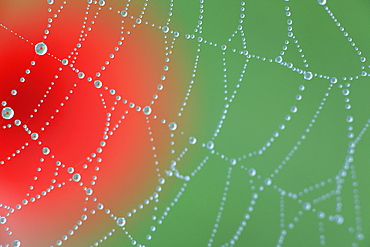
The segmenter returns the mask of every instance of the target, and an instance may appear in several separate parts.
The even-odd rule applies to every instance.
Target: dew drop
[[[123,227],[126,223],[126,222],[125,218],[118,218],[117,221],[117,225],[121,227]]]
[[[19,120],[15,120],[14,123],[16,126],[20,126],[21,125],[21,121]]]
[[[164,26],[163,25],[162,30],[164,33],[168,33],[169,31],[169,27],[168,26]]]
[[[122,17],[127,17],[128,13],[127,11],[122,11],[121,13]]]
[[[93,189],[89,188],[86,190],[86,194],[88,195],[92,195],[93,193]]]
[[[177,129],[177,124],[175,122],[171,122],[169,125],[170,130],[174,131],[175,130]]]
[[[149,106],[145,106],[147,107],[144,107],[143,111],[145,115],[150,115],[152,111],[151,107]]]
[[[325,217],[325,213],[321,211],[320,210],[317,214],[318,218],[320,219],[324,219]]]
[[[237,162],[237,160],[233,158],[234,159],[230,159],[230,163],[231,165],[235,165]]]
[[[330,81],[332,84],[336,84],[338,80],[337,79],[336,77],[332,77],[330,80]]]
[[[47,45],[45,43],[41,42],[35,45],[35,51],[37,55],[45,55],[48,49]]]
[[[39,136],[38,133],[32,133],[31,136],[32,141],[33,140],[37,140]]]
[[[79,173],[75,173],[74,175],[73,173],[72,179],[73,181],[78,182],[81,180],[81,175]]]
[[[326,4],[326,0],[318,0],[318,4],[321,5],[325,5]]]
[[[42,150],[42,152],[44,155],[48,155],[50,153],[50,149],[48,147],[44,147]]]
[[[307,72],[304,73],[304,79],[306,80],[310,80],[314,77],[313,76],[312,72],[307,71]]]
[[[356,236],[357,239],[359,240],[363,240],[364,238],[364,234],[360,233],[359,232]]]
[[[249,175],[253,177],[256,175],[256,170],[254,168],[250,168],[248,171]]]
[[[266,178],[264,181],[265,185],[269,186],[273,183],[272,182],[271,178]]]
[[[213,142],[214,141],[209,141],[209,143],[208,141],[206,145],[207,149],[211,150],[214,149],[214,145],[215,146]]]
[[[97,88],[101,88],[103,84],[102,83],[100,80],[96,80],[94,83],[94,86]]]
[[[68,65],[69,62],[68,59],[63,59],[62,62],[63,65]]]
[[[13,109],[9,107],[5,107],[4,109],[3,107],[2,113],[2,117],[5,119],[9,119],[13,118],[14,114],[14,110]]]
[[[5,217],[0,217],[0,224],[5,224],[7,220]]]
[[[299,109],[295,106],[292,106],[290,109],[290,110],[292,113],[296,113],[298,110]]]
[[[78,78],[81,79],[83,79],[85,76],[84,72],[79,72],[78,74]]]
[[[196,144],[197,140],[195,137],[189,137],[189,143],[193,145]]]
[[[17,94],[17,90],[12,90],[11,93],[13,96]]]
[[[350,91],[348,89],[344,89],[343,91],[342,89],[342,94],[346,96],[349,95]]]
[[[21,242],[18,240],[14,240],[12,243],[12,247],[20,247],[21,246]]]
[[[334,221],[339,225],[343,224],[344,220],[343,216],[339,215],[335,215],[334,217]]]
[[[275,62],[280,63],[282,63],[283,59],[282,56],[278,56],[275,58]]]
[[[354,118],[351,116],[347,116],[346,119],[347,122],[349,123],[353,122]]]
[[[306,202],[302,204],[302,208],[307,211],[311,209],[311,204],[308,202]]]

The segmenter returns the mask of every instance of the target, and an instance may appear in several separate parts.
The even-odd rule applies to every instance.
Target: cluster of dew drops
[[[220,45],[205,39],[202,35],[203,16],[199,15],[198,25],[195,30],[196,34],[186,34],[184,38],[198,41],[197,53],[201,52],[201,45],[206,44],[215,47],[220,47],[222,51],[224,70],[224,78],[227,78],[226,57],[226,51],[230,50],[235,53],[239,53],[248,59],[238,81],[242,81],[249,59],[256,59],[272,63],[276,63],[302,75],[305,82],[311,81],[315,78],[327,79],[330,83],[313,117],[302,135],[287,155],[270,176],[263,178],[255,168],[242,166],[252,178],[250,181],[252,190],[254,190],[250,204],[246,209],[247,213],[231,239],[224,246],[234,246],[246,226],[260,193],[269,185],[281,195],[280,209],[281,207],[280,220],[281,233],[278,240],[277,246],[282,246],[290,228],[292,229],[306,210],[315,213],[319,219],[320,245],[326,245],[323,218],[342,226],[345,217],[341,214],[343,205],[341,193],[345,177],[350,176],[354,181],[353,190],[356,218],[355,227],[349,227],[348,231],[355,234],[355,241],[360,241],[364,239],[361,222],[359,195],[357,187],[357,176],[353,163],[354,148],[368,128],[370,121],[366,123],[359,136],[355,138],[352,125],[354,118],[351,114],[346,115],[345,120],[348,125],[349,150],[342,168],[334,176],[303,190],[298,193],[288,192],[273,182],[274,177],[278,174],[293,156],[304,141],[319,117],[332,89],[336,86],[340,88],[345,99],[345,109],[350,110],[351,106],[349,95],[350,91],[351,81],[370,76],[365,70],[364,64],[367,60],[348,33],[329,8],[326,0],[317,0],[317,4],[324,9],[354,50],[360,61],[362,72],[357,75],[340,78],[316,73],[308,70],[309,65],[302,48],[293,31],[293,18],[289,6],[285,7],[287,30],[287,38],[279,55],[274,59],[262,57],[250,53],[247,49],[242,25],[239,25],[237,29],[228,40],[230,42],[239,31],[241,36],[244,50],[231,49],[225,44]],[[299,110],[299,103],[302,99],[308,83],[304,83],[298,87],[299,92],[295,98],[297,104],[289,107],[289,113],[284,117],[284,121],[261,148],[236,158],[230,157],[216,150],[214,141],[220,131],[232,102],[240,85],[238,84],[230,97],[225,96],[226,105],[221,115],[221,119],[211,140],[201,145],[212,153],[229,162],[232,167],[244,159],[257,155],[261,155],[267,150],[286,128],[286,123],[292,120]],[[224,192],[212,233],[207,246],[212,246],[219,227],[228,193],[232,168],[229,168]],[[304,69],[295,67],[293,63],[284,61],[284,54],[292,40],[304,64]],[[302,208],[292,222],[287,222],[284,208],[286,197],[296,200]],[[332,183],[337,185],[335,189],[310,202],[302,200],[303,195]],[[326,200],[331,197],[336,197],[336,213],[332,215],[322,211],[318,211],[315,204]],[[246,2],[241,2],[241,11],[239,23],[243,23]],[[254,178],[264,181],[262,186],[256,186]],[[227,84],[227,79],[224,79],[226,96],[230,88]],[[200,0],[200,14],[204,11],[203,0]],[[196,71],[199,58],[198,54],[194,67],[194,71]],[[357,242],[353,242],[353,246],[357,246]],[[343,81],[347,83],[337,83]]]
[[[2,101],[2,118],[5,120],[10,120],[16,118],[16,113],[10,105],[9,107],[7,101]],[[48,55],[55,58],[52,54],[48,53],[47,41],[34,44],[34,50],[37,55],[41,56]],[[26,124],[22,125],[22,121],[18,119],[14,119],[14,126],[22,126],[27,133],[29,134],[31,139],[35,141],[39,140],[39,133],[31,131]],[[63,66],[69,65],[76,72],[79,79],[85,79],[85,73],[73,67],[73,62],[66,58],[59,60]],[[126,217],[116,217],[109,209],[105,209],[106,214],[109,214],[116,222],[118,226],[125,230],[126,221]],[[146,116],[147,121],[149,124],[149,117],[152,113],[152,109],[151,106],[146,106],[142,108],[138,106],[135,107],[135,103],[130,103],[130,108],[134,108],[138,111],[142,110],[142,111]],[[80,173],[75,172],[74,167],[68,167],[67,172],[72,175],[70,180],[78,183],[82,186],[83,185],[80,181],[82,177]],[[169,33],[173,34],[172,47],[173,48],[175,38],[179,37],[179,33],[173,31],[167,26],[169,23],[169,19],[167,25],[162,27],[159,26],[160,30],[165,34]],[[68,231],[68,235],[73,235],[74,233],[88,217],[85,213],[74,227]],[[171,171],[166,171],[169,176],[175,175],[178,177],[188,181],[190,176],[182,176],[173,165],[171,167]],[[144,204],[149,204],[150,201],[154,200],[158,202],[159,193],[162,187],[158,186],[152,196],[144,201]],[[14,209],[8,206],[0,204],[1,208],[10,209],[10,213],[0,217],[0,224],[5,224],[7,221],[7,216],[14,212]],[[24,199],[21,204],[16,205],[16,209],[21,209],[21,207],[27,205],[29,201],[32,202],[42,197],[39,195],[28,200]],[[42,155],[51,155],[52,159],[54,157],[49,147],[42,147]],[[93,82],[93,86],[98,89],[102,89],[103,87],[103,82],[98,79]],[[109,233],[94,244],[95,246],[106,239],[116,231],[113,228]],[[171,121],[168,125],[169,131],[175,131],[177,128],[177,123]],[[88,4],[98,4],[102,7],[105,6],[105,1],[95,1],[87,0]],[[56,245],[58,246],[62,245],[64,241],[68,240],[68,236],[64,235],[60,240],[56,241]],[[117,12],[123,17],[129,17],[128,12],[128,4],[125,10]],[[137,242],[126,229],[125,233],[131,241],[134,246]],[[91,196],[93,193],[93,189],[84,187],[87,196]],[[102,148],[106,145],[106,141],[102,141],[98,149],[98,153],[102,152]],[[189,144],[196,144],[197,140],[195,137],[189,137]],[[21,245],[20,240],[14,240],[12,244],[13,247],[17,247]],[[102,203],[97,203],[97,210],[104,210],[104,204]],[[44,196],[54,188],[53,184],[51,187],[42,192]],[[66,166],[59,161],[56,162],[57,168]],[[165,183],[165,179],[160,177],[159,184],[162,185]],[[13,96],[17,95],[17,90],[15,89],[11,91],[11,95]],[[20,83],[25,83],[26,81],[25,77],[20,77]],[[127,216],[131,217],[133,213],[136,213],[137,209],[133,209],[132,213],[128,213]],[[109,91],[111,95],[115,95],[115,89],[110,89]],[[155,231],[156,227],[154,225],[149,228],[151,232]],[[49,5],[54,4],[54,0],[46,0]],[[167,65],[163,67],[164,72],[168,71],[169,67]],[[136,24],[140,24],[142,16],[136,20]],[[31,73],[31,67],[25,71],[27,75]],[[12,124],[8,124],[2,127],[5,128],[11,128]],[[1,24],[1,27],[6,29],[13,33],[13,31]],[[159,84],[158,89],[160,92],[163,88],[163,85]],[[167,57],[165,62],[169,61],[168,55],[172,52],[166,52]],[[44,39],[46,39],[49,32],[46,29]],[[35,61],[31,61],[31,66],[37,65]],[[8,227],[6,229],[11,236],[12,232]],[[89,76],[86,81],[90,82],[93,80]],[[65,181],[57,186],[60,187],[65,185]],[[117,96],[115,100],[121,100],[121,96]],[[137,207],[142,210],[143,204],[141,204]],[[128,103],[126,99],[121,101],[125,104]],[[158,99],[158,95],[153,95],[154,99]],[[91,214],[95,214],[95,209],[91,210]],[[151,240],[151,235],[147,235],[147,239]],[[161,123],[165,124],[166,120],[162,119]],[[165,80],[165,76],[161,76],[161,80]],[[38,145],[42,145],[42,141],[38,141]],[[21,148],[23,149],[29,144],[27,143]],[[98,162],[101,162],[102,158],[97,158]],[[0,164],[4,165],[5,161],[0,161]],[[115,58],[112,53],[109,58]],[[100,72],[98,72],[96,77],[100,77]],[[21,150],[17,150],[16,153],[19,154]],[[114,50],[119,51],[118,46]],[[96,155],[92,155],[92,158],[96,158]],[[34,180],[39,179],[35,175]],[[51,28],[51,23],[47,25]],[[121,40],[118,45],[122,45]],[[103,88],[108,91],[108,87]],[[173,132],[170,137],[174,137]],[[95,175],[93,179],[98,179]],[[55,183],[56,179],[53,179],[53,183]],[[31,191],[34,186],[30,186]],[[95,197],[93,201],[98,201]],[[152,118],[156,119],[155,114]],[[52,22],[50,18],[48,23]],[[82,47],[80,43],[78,48]],[[173,6],[172,0],[170,5]],[[10,160],[11,156],[6,159]],[[37,172],[41,171],[40,167]],[[65,0],[62,4],[66,4]],[[52,12],[50,8],[48,12]],[[61,106],[65,105],[61,102]],[[34,115],[30,115],[31,119]],[[48,121],[45,125],[49,125]],[[43,157],[40,161],[44,161]],[[97,166],[95,170],[99,170]],[[87,211],[86,207],[83,211]],[[152,24],[151,25],[153,27],[156,25]],[[68,95],[65,99],[68,100]],[[104,139],[107,139],[107,134]],[[83,166],[86,170],[86,165]],[[20,38],[24,39],[23,37],[19,36]],[[44,127],[40,129],[43,131]],[[63,8],[61,7],[58,12]],[[149,25],[146,21],[145,24]],[[150,103],[153,104],[154,100]],[[153,216],[153,221],[155,217]]]

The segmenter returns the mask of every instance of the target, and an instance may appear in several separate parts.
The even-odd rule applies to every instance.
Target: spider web
[[[2,82],[2,110],[1,131],[3,138],[0,164],[5,177],[12,173],[12,162],[18,159],[34,165],[24,168],[28,190],[20,201],[8,203],[11,194],[0,195],[0,222],[2,229],[0,246],[29,246],[18,229],[28,207],[36,208],[48,198],[60,206],[59,198],[74,198],[82,201],[82,212],[79,204],[70,208],[79,219],[67,229],[54,229],[53,246],[81,244],[91,246],[120,246],[127,243],[136,246],[357,246],[365,244],[368,230],[366,208],[367,147],[366,133],[370,123],[367,110],[367,65],[365,41],[354,21],[343,22],[348,16],[339,3],[322,0],[301,3],[287,1],[255,3],[232,1],[228,2],[192,1],[83,1],[84,13],[80,21],[66,27],[80,31],[79,40],[67,39],[74,45],[72,51],[63,46],[55,47],[49,41],[63,13],[77,3],[49,0],[38,3],[47,14],[44,33],[35,40],[12,28],[13,24],[0,21],[3,37],[14,37],[33,54],[21,58],[26,68],[15,84]],[[52,138],[61,137],[60,133],[48,134],[53,125],[64,130],[90,128],[87,134],[79,138],[90,143],[83,152],[77,151],[75,160],[63,147],[66,143],[52,147]],[[130,173],[139,182],[129,189],[114,185],[114,173],[125,176],[126,170],[114,170],[104,174],[105,169],[120,166],[120,161],[109,156],[131,152],[136,157],[151,157],[128,162],[128,168],[140,164],[139,171]],[[26,88],[36,70],[43,69],[47,88]],[[23,102],[17,107],[17,96],[31,89],[39,102],[36,107]],[[58,121],[63,113],[77,109],[80,103],[81,109],[68,122]],[[114,44],[97,41],[106,29],[113,34]],[[119,61],[132,50],[134,55],[124,69]],[[96,187],[101,181],[110,182],[115,189]],[[135,42],[150,47],[142,53],[134,47]],[[139,139],[130,150],[128,143],[117,140]],[[20,114],[20,107],[31,107],[32,113]],[[85,111],[100,117],[78,117]],[[120,191],[124,191],[128,201],[119,201]],[[97,53],[88,53],[83,48],[92,46]],[[129,78],[122,87],[120,81],[122,74]],[[136,186],[146,180],[150,181],[139,190]],[[38,239],[38,245],[49,245],[48,241]],[[144,63],[152,57],[159,57],[151,64]],[[36,154],[37,159],[28,159],[31,154]]]

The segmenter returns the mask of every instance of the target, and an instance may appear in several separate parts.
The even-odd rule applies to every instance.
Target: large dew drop
[[[2,117],[5,119],[9,119],[13,118],[14,114],[14,110],[13,109],[9,107],[5,107],[4,109],[3,107],[2,113]]]
[[[169,31],[169,27],[168,26],[164,26],[163,25],[162,30],[164,33],[168,33]]]
[[[250,168],[248,171],[249,175],[253,177],[255,176],[257,172],[254,168]]]
[[[235,165],[237,162],[237,160],[233,158],[234,159],[230,159],[230,163],[231,165]]]
[[[264,181],[265,185],[269,186],[273,183],[272,182],[271,178],[266,178]]]
[[[128,14],[127,11],[122,11],[121,13],[122,17],[127,17]]]
[[[81,180],[81,175],[79,173],[75,173],[74,175],[73,173],[72,179],[73,181],[78,182]]]
[[[147,107],[144,107],[143,111],[145,115],[150,115],[152,111],[151,107],[149,106],[145,106]]]
[[[83,79],[85,76],[84,72],[79,72],[78,74],[78,78],[81,79]]]
[[[12,243],[12,247],[20,247],[21,246],[21,242],[18,240],[14,240]]]
[[[311,209],[311,204],[308,202],[306,202],[302,204],[302,208],[307,211]]]
[[[344,219],[343,216],[339,215],[335,215],[334,217],[334,221],[339,225],[343,224],[344,223]]]
[[[175,122],[171,122],[169,125],[170,130],[174,131],[175,130],[177,129],[177,124]]]
[[[197,140],[195,137],[189,137],[189,143],[193,145],[196,144]]]
[[[305,72],[304,75],[304,79],[306,80],[310,80],[314,77],[313,76],[312,72]]]
[[[117,225],[121,227],[123,227],[126,223],[126,222],[125,218],[118,218],[117,221]]]
[[[44,147],[42,150],[42,152],[44,155],[48,155],[50,153],[50,149],[48,147]]]
[[[39,136],[38,133],[32,133],[31,136],[32,141],[33,140],[37,140]]]
[[[347,116],[346,118],[346,122],[350,123],[354,121],[354,118],[351,116]]]
[[[207,149],[212,150],[214,148],[214,144],[213,141],[209,141],[206,145]]]
[[[321,5],[325,5],[326,4],[326,0],[318,0],[318,4]]]
[[[7,220],[5,217],[0,217],[0,224],[5,224]]]
[[[282,56],[279,56],[275,58],[275,62],[278,63],[282,63],[283,60]]]
[[[45,55],[48,49],[47,45],[45,43],[41,42],[35,45],[35,51],[37,55]]]
[[[97,88],[101,88],[102,86],[102,82],[99,80],[97,80],[94,82],[94,86]]]
[[[61,61],[63,65],[68,65],[69,62],[68,59],[64,59]]]
[[[88,195],[92,195],[93,193],[93,189],[89,188],[86,190],[86,194]]]

